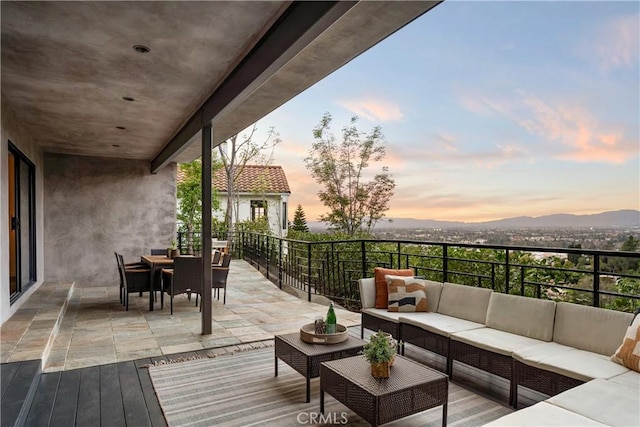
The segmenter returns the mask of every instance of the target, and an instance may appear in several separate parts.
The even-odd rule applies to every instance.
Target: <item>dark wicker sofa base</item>
[[[572,378],[553,372],[545,370],[525,364],[517,360],[514,360],[514,376],[513,380],[514,386],[514,397],[513,406],[517,408],[518,392],[518,386],[521,385],[527,388],[538,391],[547,395],[553,396],[585,383],[583,381]]]
[[[451,362],[456,361],[463,363],[504,378],[510,381],[509,404],[513,405],[516,386],[513,380],[513,365],[514,361],[512,357],[493,352],[483,349],[455,340],[451,340],[450,345],[450,356]],[[451,380],[453,377],[453,369],[451,368],[449,375]]]
[[[450,375],[451,371],[450,352],[450,340],[449,338],[426,330],[415,325],[404,323],[400,323],[400,338],[404,344],[408,343],[445,357],[447,361],[445,371],[446,374]]]
[[[364,329],[368,329],[375,332],[381,330],[384,332],[390,333],[395,339],[400,340],[400,332],[399,323],[387,320],[362,312],[361,315],[361,338],[365,337],[364,336]]]

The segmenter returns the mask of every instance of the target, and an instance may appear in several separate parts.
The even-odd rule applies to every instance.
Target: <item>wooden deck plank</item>
[[[145,399],[135,363],[132,361],[120,363],[117,365],[124,411],[125,420],[127,426],[151,426],[151,422],[149,416]]]
[[[81,373],[78,397],[77,412],[76,421],[75,425],[84,427],[87,426],[100,426],[100,412],[101,408],[100,401],[100,370],[98,366],[82,368]]]
[[[5,363],[1,364],[0,369],[0,398],[3,397],[10,383],[18,370],[19,367],[22,362],[15,362],[11,363]]]
[[[35,377],[40,374],[41,360],[32,360],[21,362],[8,387],[11,391],[6,393],[1,400],[0,409],[2,414],[0,426],[8,426],[13,426],[20,414],[23,404],[29,393]]]
[[[81,371],[79,368],[71,371],[65,371],[61,373],[58,389],[55,401],[50,424],[52,426],[66,426],[71,427],[75,425],[76,417],[76,412],[78,405]]]
[[[150,358],[148,359],[144,359],[136,360],[135,363],[137,373],[147,407],[148,413],[152,426],[157,427],[166,427],[166,422],[160,406],[157,399],[147,368],[142,368],[143,365],[149,364],[152,362]]]
[[[33,402],[29,410],[26,420],[25,425],[32,427],[47,427],[49,424],[53,409],[56,395],[60,378],[60,372],[55,372],[50,374],[41,376],[34,398]]]
[[[120,427],[126,425],[123,403],[123,397],[118,372],[118,365],[115,363],[100,366],[100,422],[102,427],[109,426]]]

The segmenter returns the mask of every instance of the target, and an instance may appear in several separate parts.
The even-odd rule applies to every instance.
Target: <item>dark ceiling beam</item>
[[[209,123],[225,109],[232,108],[239,103],[334,23],[358,2],[354,1],[322,2],[303,2],[293,2],[279,19],[189,120],[151,162],[151,172],[155,173],[170,162],[186,148],[191,139],[205,124]]]

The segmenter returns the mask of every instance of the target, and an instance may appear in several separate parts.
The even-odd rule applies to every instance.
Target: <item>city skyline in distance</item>
[[[623,227],[640,228],[640,210],[618,210],[602,212],[597,214],[579,215],[559,213],[536,217],[528,216],[511,217],[498,220],[474,222],[448,221],[444,220],[405,218],[386,218],[392,220],[391,222],[383,220],[376,224],[375,230],[399,229],[460,228],[507,228],[511,229],[520,228],[615,228]],[[326,223],[315,221],[308,221],[311,232],[328,227]]]

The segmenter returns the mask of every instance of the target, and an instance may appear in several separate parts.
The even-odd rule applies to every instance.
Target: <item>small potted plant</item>
[[[385,333],[380,331],[370,337],[370,341],[363,346],[363,354],[365,358],[371,365],[371,373],[374,378],[388,378],[390,373],[390,367],[395,356],[396,352],[396,348]]]
[[[177,242],[174,238],[171,242],[170,246],[167,251],[167,254],[168,258],[172,259],[177,257],[179,255],[177,247]]]

